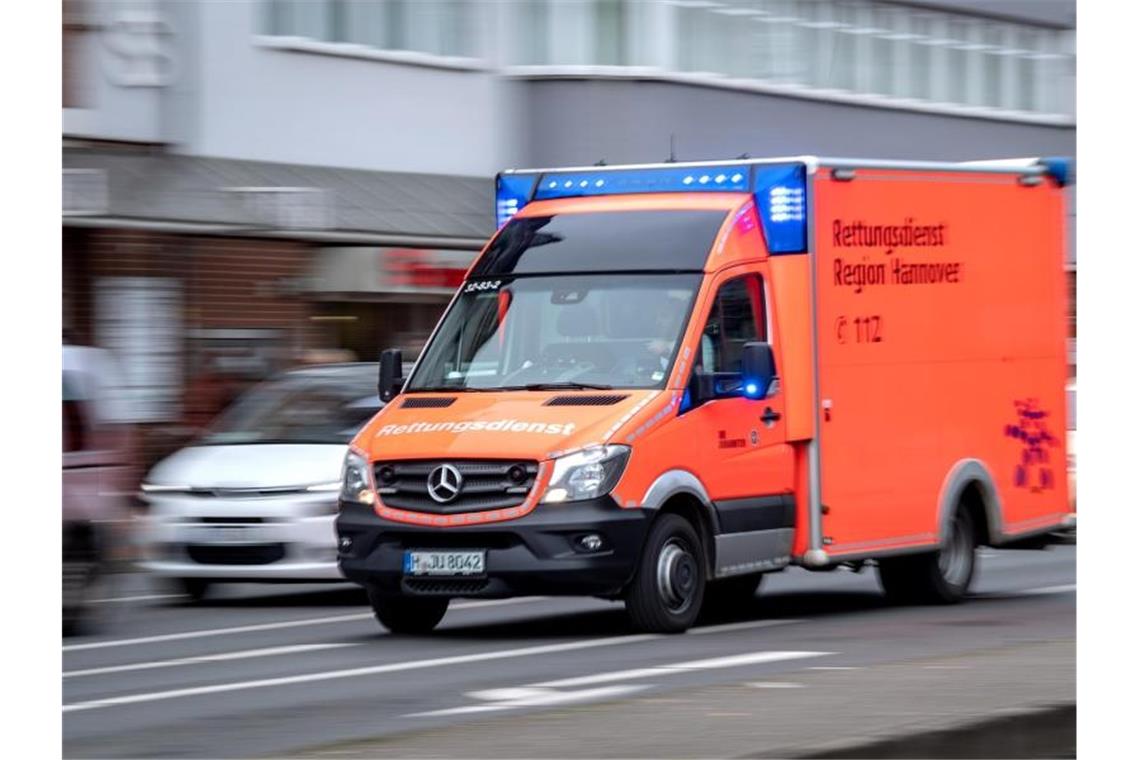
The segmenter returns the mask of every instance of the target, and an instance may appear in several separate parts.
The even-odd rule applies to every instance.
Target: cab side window
[[[741,372],[741,350],[747,342],[767,339],[767,332],[762,283],[757,275],[746,275],[730,280],[720,286],[701,336],[700,361],[704,372]]]

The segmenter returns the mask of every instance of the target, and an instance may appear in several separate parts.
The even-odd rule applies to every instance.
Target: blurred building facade
[[[1075,4],[1073,0],[843,1],[819,0],[503,0],[228,0],[224,2],[64,0],[63,179],[64,324],[79,341],[113,348],[125,368],[136,422],[188,431],[210,417],[233,393],[312,349],[343,348],[371,361],[382,346],[419,347],[480,244],[494,230],[492,175],[505,167],[684,160],[798,154],[961,160],[1038,155],[1075,155]],[[1075,283],[1075,249],[1070,245],[1070,283]]]

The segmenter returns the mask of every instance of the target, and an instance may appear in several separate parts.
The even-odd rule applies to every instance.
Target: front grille
[[[549,406],[608,406],[616,404],[627,398],[629,395],[615,394],[609,394],[607,395],[573,395],[555,396],[546,401],[544,405]]]
[[[405,578],[404,583],[408,591],[419,594],[459,595],[479,593],[488,585],[487,579],[453,580],[429,579],[411,579]]]
[[[260,565],[269,564],[283,559],[285,555],[285,545],[281,543],[245,545],[221,545],[187,544],[186,551],[191,560],[200,564],[213,565]]]
[[[237,524],[245,525],[246,524],[260,524],[268,521],[261,517],[221,517],[213,516],[211,517],[203,517],[197,518],[198,522],[208,524],[232,525]]]
[[[538,470],[537,462],[512,460],[414,460],[376,463],[374,473],[381,497],[385,505],[395,508],[434,514],[450,514],[483,511],[513,507],[523,503],[534,485]],[[463,480],[459,494],[450,501],[441,503],[429,496],[428,477],[438,466],[449,463],[458,470]]]
[[[288,486],[287,487],[247,488],[209,487],[196,487],[175,493],[201,498],[214,498],[235,499],[273,497],[294,494],[307,493],[304,487]]]

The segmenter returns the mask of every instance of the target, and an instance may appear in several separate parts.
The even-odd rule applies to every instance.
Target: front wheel
[[[651,528],[635,575],[626,593],[625,602],[627,612],[634,626],[643,631],[669,633],[683,632],[693,625],[701,609],[706,583],[706,562],[704,550],[697,532],[689,522],[675,514],[664,514],[657,519]]]
[[[449,606],[449,597],[413,597],[397,595],[384,595],[368,589],[368,598],[378,622],[394,634],[418,634],[427,633],[434,629],[443,618]]]
[[[955,513],[943,545],[935,552],[879,560],[878,566],[880,582],[889,599],[895,602],[948,604],[960,601],[967,593],[975,571],[976,535],[973,520],[967,511],[960,509]]]
[[[193,577],[173,578],[172,583],[175,589],[180,593],[188,597],[191,602],[199,602],[204,600],[209,591],[212,584],[210,580],[202,578]]]

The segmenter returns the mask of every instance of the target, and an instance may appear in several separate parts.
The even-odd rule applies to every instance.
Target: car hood
[[[339,444],[236,444],[194,446],[182,449],[156,465],[147,476],[146,482],[150,484],[196,488],[285,488],[337,482],[347,446]]]
[[[558,453],[607,442],[622,424],[660,392],[653,390],[615,390],[603,392],[570,391],[561,393],[540,391],[439,394],[408,394],[385,407],[355,438],[353,444],[374,459],[455,457],[548,459]],[[455,398],[447,407],[422,407],[428,398]]]

